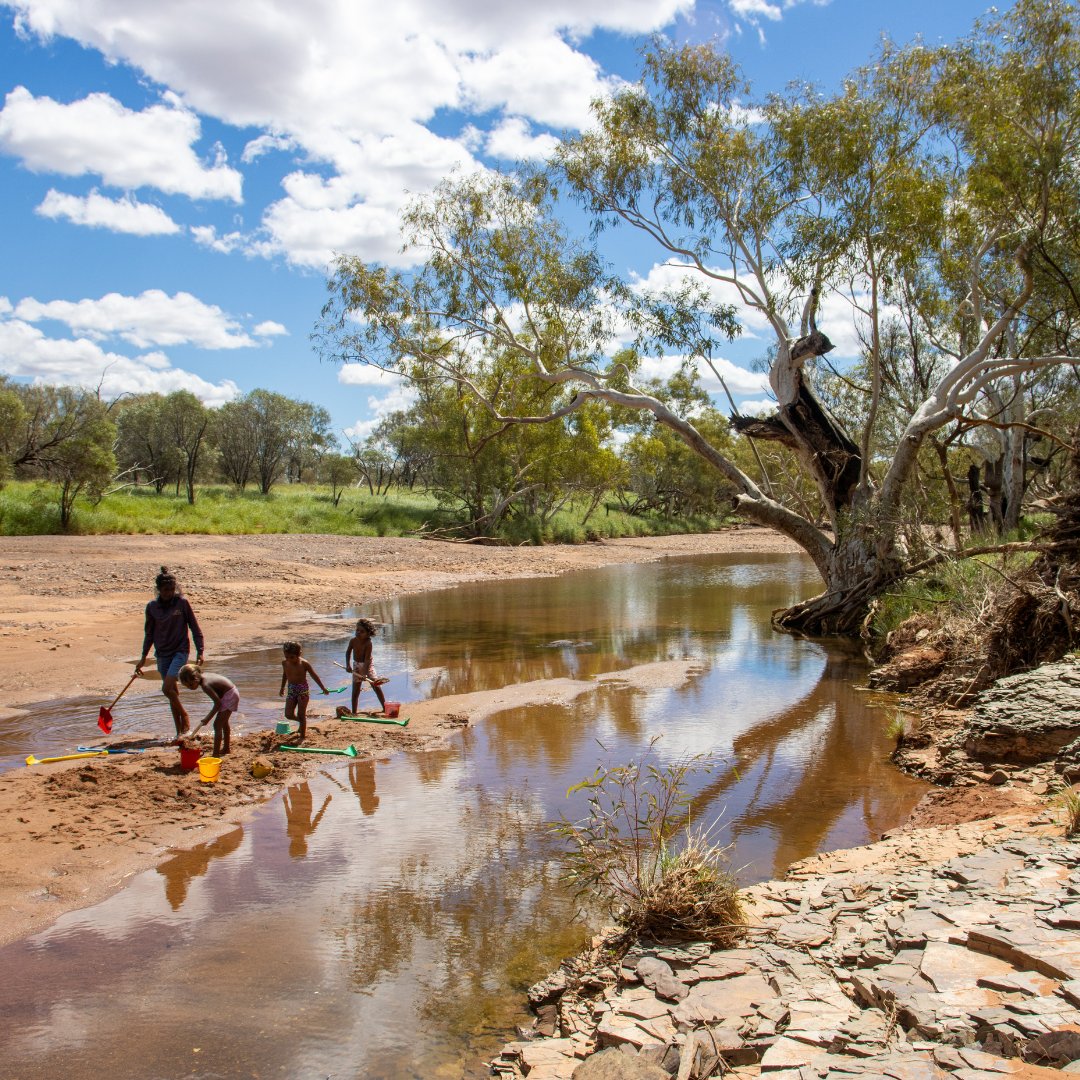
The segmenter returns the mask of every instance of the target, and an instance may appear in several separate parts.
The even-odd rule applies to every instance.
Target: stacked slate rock
[[[1057,1078],[1080,1073],[1080,842],[1063,839],[1060,827],[1044,822],[1000,828],[986,822],[900,837],[845,854],[846,866],[823,873],[820,858],[795,867],[788,880],[755,885],[744,894],[754,927],[744,945],[720,950],[703,943],[673,947],[642,942],[625,954],[617,971],[601,965],[587,978],[556,979],[535,992],[548,1006],[555,1038],[527,1038],[508,1045],[491,1067],[493,1074],[542,1080],[666,1076],[694,1080],[711,1076],[814,1080],[857,1076],[909,1080],[938,1077],[977,1080]],[[603,1049],[620,1053],[626,1065],[605,1054],[602,1073],[594,1060]]]

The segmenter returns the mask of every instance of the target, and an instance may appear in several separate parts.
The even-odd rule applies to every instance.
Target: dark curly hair
[[[161,566],[160,571],[155,579],[155,585],[156,591],[160,594],[162,588],[170,585],[179,593],[179,585],[176,576],[165,566]]]

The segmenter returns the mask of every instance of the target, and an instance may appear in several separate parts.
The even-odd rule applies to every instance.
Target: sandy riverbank
[[[17,673],[5,686],[5,713],[42,698],[40,686],[63,688],[56,696],[92,695],[106,705],[127,680],[142,644],[142,612],[158,568],[163,562],[178,575],[204,629],[208,667],[233,652],[270,646],[287,637],[342,637],[345,625],[326,616],[400,593],[447,587],[466,581],[553,574],[617,563],[648,562],[675,554],[797,551],[790,541],[766,530],[743,528],[705,535],[624,540],[576,547],[494,548],[416,540],[317,536],[204,537],[0,537],[0,633],[7,671]],[[315,768],[326,759],[279,751],[279,739],[267,731],[236,738],[227,766],[228,783],[200,784],[196,773],[181,773],[175,749],[17,769],[0,777],[0,866],[0,905],[8,914],[0,928],[0,945],[44,928],[63,912],[92,904],[121,886],[127,877],[160,861],[170,849],[204,843],[232,828],[293,778]],[[333,722],[327,704],[313,699],[309,745],[336,746],[353,743],[365,757],[427,747],[505,707],[568,699],[591,686],[567,680],[551,680],[498,691],[408,704],[409,728]],[[669,682],[686,676],[671,665],[652,665],[634,676],[644,682]],[[253,757],[267,755],[276,767],[269,777],[258,781],[248,774]],[[130,694],[159,694],[159,685],[148,680],[131,687]],[[162,736],[172,727],[162,702]],[[90,719],[88,739],[98,734]]]

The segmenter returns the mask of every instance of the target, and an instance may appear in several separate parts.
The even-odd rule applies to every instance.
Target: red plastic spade
[[[136,671],[128,682],[108,707],[104,706],[99,708],[98,727],[106,734],[110,734],[112,730],[113,720],[111,710],[116,704],[133,682],[138,678],[140,672]]]

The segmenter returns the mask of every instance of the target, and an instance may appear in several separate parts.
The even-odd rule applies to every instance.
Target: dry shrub
[[[743,934],[744,916],[734,875],[726,869],[727,849],[709,843],[705,836],[689,836],[686,846],[669,862],[662,866],[658,879],[647,889],[637,912],[639,924],[631,928],[640,935],[655,939],[689,941],[708,941],[722,948],[736,943]]]
[[[1057,793],[1057,801],[1063,812],[1064,816],[1065,833],[1068,838],[1080,835],[1080,790],[1063,781]]]
[[[740,938],[742,918],[735,878],[728,865],[727,849],[710,841],[709,831],[691,823],[688,778],[697,771],[711,771],[715,766],[706,755],[697,755],[663,766],[647,760],[616,766],[599,766],[590,778],[571,788],[569,793],[588,792],[587,814],[578,821],[560,819],[551,826],[567,843],[563,879],[577,897],[597,901],[606,913],[631,933],[669,940],[705,940],[727,945]],[[655,739],[646,755],[653,754]]]

